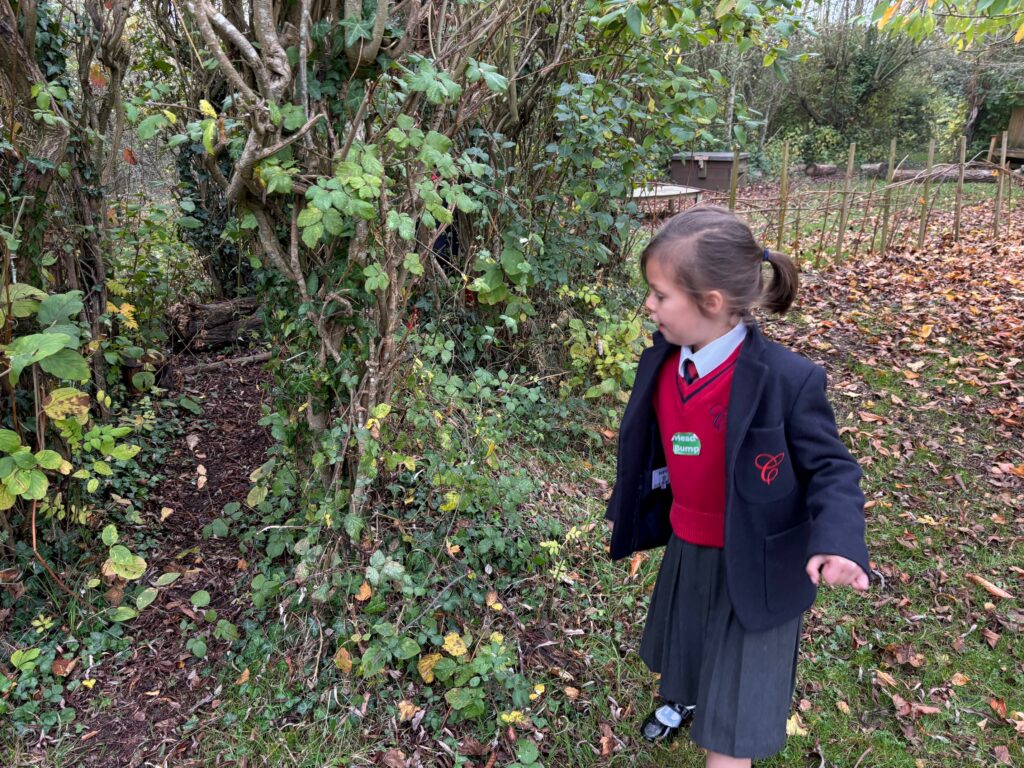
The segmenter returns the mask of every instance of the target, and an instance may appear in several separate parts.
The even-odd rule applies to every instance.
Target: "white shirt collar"
[[[695,352],[688,346],[681,347],[679,367],[679,375],[684,377],[684,365],[687,360],[692,360],[697,371],[698,377],[706,376],[720,366],[740,345],[744,340],[747,334],[747,328],[745,323],[741,321],[729,331],[701,348]]]

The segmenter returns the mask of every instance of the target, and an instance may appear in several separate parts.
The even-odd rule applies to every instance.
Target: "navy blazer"
[[[839,438],[834,415],[825,393],[826,377],[824,369],[778,344],[766,340],[752,323],[737,359],[727,413],[726,446],[726,497],[724,551],[727,588],[737,617],[748,631],[760,631],[783,623],[810,608],[817,593],[805,570],[808,559],[815,554],[836,554],[852,560],[870,575],[863,511],[864,497],[858,485],[862,472]],[[616,482],[605,516],[613,522],[610,554],[614,560],[668,543],[672,532],[669,517],[672,487],[652,487],[652,472],[667,465],[652,402],[659,369],[675,347],[655,332],[654,343],[640,357],[634,386],[620,426]]]

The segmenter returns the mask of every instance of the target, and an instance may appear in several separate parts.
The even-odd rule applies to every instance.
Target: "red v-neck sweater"
[[[693,544],[721,548],[724,544],[726,422],[733,373],[741,344],[718,368],[688,385],[679,374],[680,351],[676,351],[666,359],[659,373],[653,403],[666,458],[673,498],[669,520],[676,535]]]

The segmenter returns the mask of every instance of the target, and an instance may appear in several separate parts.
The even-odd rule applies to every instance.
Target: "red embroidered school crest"
[[[785,453],[773,454],[761,453],[755,459],[755,466],[761,471],[760,478],[766,485],[770,485],[777,478],[779,471],[779,467],[782,463],[785,457]]]

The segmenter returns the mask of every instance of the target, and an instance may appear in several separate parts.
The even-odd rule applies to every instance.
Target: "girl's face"
[[[646,265],[646,276],[649,292],[644,305],[651,319],[662,333],[667,341],[675,345],[691,347],[695,350],[727,333],[733,326],[721,296],[717,291],[710,292],[703,312],[691,295],[676,283],[666,265],[659,258],[651,258]]]

